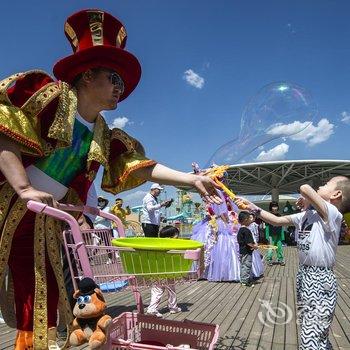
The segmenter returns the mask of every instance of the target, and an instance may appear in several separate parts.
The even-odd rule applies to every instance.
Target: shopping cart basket
[[[125,313],[114,319],[110,331],[109,348],[120,349],[178,349],[174,346],[161,347],[150,344],[148,338],[148,329],[157,329],[161,332],[153,332],[155,337],[153,341],[164,345],[163,336],[167,330],[174,335],[173,345],[186,345],[185,349],[212,349],[218,337],[218,326],[188,321],[179,321],[161,320],[153,316],[143,315],[143,305],[139,288],[152,285],[155,281],[163,283],[174,283],[195,280],[201,275],[201,250],[196,242],[191,249],[161,251],[163,255],[168,253],[170,264],[166,264],[166,269],[161,272],[156,270],[145,271],[150,262],[143,257],[140,271],[133,273],[125,270],[120,256],[124,254],[137,254],[137,249],[111,245],[112,235],[111,230],[85,230],[81,231],[77,222],[73,216],[63,211],[80,211],[84,213],[90,213],[107,218],[115,222],[119,236],[124,237],[123,226],[118,218],[111,214],[102,212],[98,209],[85,206],[60,205],[58,210],[41,203],[29,201],[27,205],[30,210],[48,215],[67,222],[71,228],[63,233],[65,249],[73,281],[74,287],[77,288],[77,281],[84,277],[89,277],[95,280],[105,292],[116,292],[130,284],[133,291],[139,313]],[[177,268],[179,257],[187,262],[188,269],[184,272],[183,267]],[[203,329],[211,329],[204,337],[209,345],[202,345],[206,342],[194,340],[202,337]],[[188,338],[190,328],[193,332],[193,339]],[[171,338],[166,337],[167,345]],[[130,338],[131,333],[136,336]],[[142,240],[144,238],[134,238]]]
[[[110,336],[111,342],[109,347],[116,350],[125,349],[139,350],[158,349],[172,349],[174,350],[179,349],[195,350],[193,349],[209,350],[213,350],[219,336],[219,326],[217,325],[191,321],[187,320],[181,321],[176,321],[156,318],[155,316],[146,315],[129,312],[125,312],[114,319],[111,327]]]
[[[139,281],[141,277],[143,285],[155,282],[162,283],[179,283],[183,278],[186,282],[191,278],[195,280],[200,279],[199,270],[196,265],[200,260],[200,254],[203,243],[191,240],[167,238],[159,238],[140,237],[136,238],[128,238],[112,239],[112,246],[128,248],[130,249],[120,251],[120,256],[124,271],[135,276]]]

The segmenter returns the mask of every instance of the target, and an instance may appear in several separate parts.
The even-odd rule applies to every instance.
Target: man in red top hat
[[[60,239],[61,227],[57,222],[47,217],[27,211],[26,201],[33,200],[56,206],[58,201],[77,204],[85,203],[88,191],[101,164],[104,168],[102,189],[113,194],[136,187],[147,180],[173,185],[186,185],[194,187],[210,202],[219,202],[213,181],[208,177],[183,173],[167,168],[145,157],[144,150],[139,142],[119,129],[110,130],[100,114],[101,110],[112,110],[134,90],[141,76],[141,67],[135,56],[125,50],[127,35],[123,24],[112,15],[100,10],[91,9],[78,12],[69,17],[65,24],[65,33],[73,49],[73,54],[56,63],[53,70],[58,82],[44,72],[37,70],[16,74],[0,82],[0,224],[1,231],[0,252],[0,282],[2,282],[8,265],[14,288],[14,300],[7,300],[7,306],[15,305],[17,334],[16,349],[27,349],[34,345],[35,349],[55,348],[55,331],[58,299],[65,308],[63,312],[68,324],[72,318],[64,285],[60,257]]]

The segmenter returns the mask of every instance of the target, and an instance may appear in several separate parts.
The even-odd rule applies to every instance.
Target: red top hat
[[[72,15],[66,20],[65,27],[65,33],[72,47],[74,53],[71,55],[62,59],[55,64],[53,71],[57,79],[67,82],[71,84],[76,76],[84,72],[89,69],[100,67],[107,68],[117,72],[124,81],[125,89],[120,101],[124,99],[132,92],[139,82],[141,74],[141,67],[136,57],[124,49],[127,39],[127,35],[124,27],[121,22],[107,12],[95,9],[86,9]]]

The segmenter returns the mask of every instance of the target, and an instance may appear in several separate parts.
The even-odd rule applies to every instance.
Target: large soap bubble
[[[250,100],[244,110],[242,115],[240,132],[237,138],[228,142],[219,148],[213,155],[208,162],[208,166],[215,164],[233,164],[238,162],[261,146],[273,140],[284,137],[289,137],[303,132],[308,126],[312,124],[317,115],[317,107],[310,93],[303,87],[294,83],[284,82],[274,82],[265,86],[254,96]]]

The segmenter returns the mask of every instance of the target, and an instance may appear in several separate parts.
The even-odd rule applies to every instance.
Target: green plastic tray
[[[112,240],[112,246],[133,248],[136,251],[120,251],[120,255],[125,272],[134,275],[140,274],[145,278],[181,278],[191,270],[193,262],[191,259],[185,259],[183,253],[166,253],[170,250],[192,250],[203,247],[202,243],[191,240],[164,238],[154,238],[135,237],[131,238],[121,238]]]

